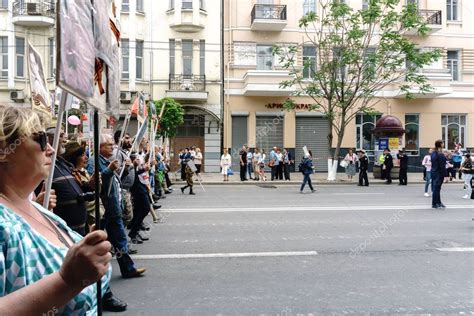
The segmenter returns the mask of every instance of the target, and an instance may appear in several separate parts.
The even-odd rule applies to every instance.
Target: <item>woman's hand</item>
[[[111,248],[111,244],[107,240],[107,234],[101,230],[90,232],[83,240],[82,240],[70,248],[66,256],[59,272],[60,275],[67,284],[74,287],[84,288],[96,282],[106,273],[109,268],[109,263],[112,257],[110,252]]]
[[[48,210],[52,210],[56,207],[57,203],[57,197],[54,189],[51,189],[48,203]],[[44,183],[41,191],[38,195],[35,200],[38,204],[43,205],[45,196],[45,186]]]

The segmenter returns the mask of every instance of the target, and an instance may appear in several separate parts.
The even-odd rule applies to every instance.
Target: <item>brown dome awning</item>
[[[396,117],[391,115],[386,115],[377,120],[376,125],[373,131],[373,133],[377,136],[402,136],[405,132],[403,125],[400,120]]]

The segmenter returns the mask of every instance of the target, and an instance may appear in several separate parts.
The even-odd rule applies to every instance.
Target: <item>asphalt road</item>
[[[163,224],[151,224],[150,241],[137,246],[136,265],[148,269],[145,278],[126,280],[121,279],[115,261],[112,291],[130,305],[125,315],[339,315],[347,314],[362,315],[422,314],[474,315],[474,205],[473,201],[462,199],[462,184],[446,185],[442,193],[443,202],[449,207],[443,211],[430,209],[431,199],[424,197],[422,185],[357,187],[353,185],[320,186],[315,193],[299,194],[296,186],[265,187],[253,186],[208,186],[205,192],[196,186],[197,196],[184,195],[175,191],[163,201]]]

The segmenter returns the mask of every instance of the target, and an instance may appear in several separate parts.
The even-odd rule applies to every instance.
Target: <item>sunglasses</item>
[[[46,133],[42,131],[35,133],[33,133],[33,140],[39,144],[41,149],[43,152],[47,150],[46,149],[48,144],[48,139]]]

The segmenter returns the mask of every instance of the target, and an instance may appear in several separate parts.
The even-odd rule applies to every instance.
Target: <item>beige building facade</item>
[[[184,125],[178,127],[177,136],[172,139],[171,144],[172,162],[176,163],[178,159],[176,154],[180,148],[195,146],[200,147],[204,157],[203,168],[205,172],[219,172],[221,140],[221,65],[220,61],[221,51],[221,40],[220,24],[221,8],[218,1],[190,0],[174,1],[131,0],[127,1],[121,0],[120,5],[120,17],[122,42],[121,49],[122,57],[121,66],[121,107],[124,114],[138,92],[144,93],[147,99],[157,100],[166,97],[171,97],[181,104],[185,110]]]
[[[42,57],[43,66],[43,70],[49,89],[54,92],[55,84],[55,10],[54,2],[50,1],[5,1],[0,1],[0,102],[5,105],[24,106],[31,106],[30,97],[30,90],[28,82],[28,77],[26,49],[28,41],[36,48]]]
[[[172,97],[185,108],[185,124],[179,127],[177,135],[170,144],[173,161],[178,161],[174,154],[181,148],[195,146],[200,147],[204,157],[202,169],[208,172],[219,171],[219,165],[221,146],[221,92],[222,88],[221,71],[221,10],[220,1],[190,0],[116,0],[121,32],[121,89],[120,98],[121,118],[123,119],[138,93],[144,93],[146,100],[156,100],[166,97]],[[26,44],[29,39],[42,56],[45,74],[51,93],[55,91],[55,1],[32,0],[24,1],[2,0],[0,4],[0,103],[17,106],[31,106],[26,54]],[[137,129],[137,120],[132,120],[129,129],[133,135]]]
[[[272,44],[302,44],[306,39],[304,31],[298,27],[298,20],[307,11],[319,11],[318,1],[306,0],[259,0],[251,1],[225,0],[225,58],[224,147],[230,148],[234,154],[245,143],[251,148],[258,147],[268,152],[274,146],[287,148],[300,160],[303,154],[301,147],[306,144],[321,163],[316,163],[317,171],[327,171],[327,143],[328,125],[321,113],[307,111],[308,105],[312,99],[301,97],[295,99],[299,109],[289,112],[283,111],[282,105],[295,89],[280,89],[279,83],[288,78],[288,73],[278,63],[278,59],[271,54]],[[421,160],[436,139],[444,139],[449,149],[459,142],[466,147],[474,148],[474,28],[472,17],[474,2],[465,0],[442,0],[438,1],[414,0],[422,13],[430,20],[430,34],[424,38],[408,34],[417,44],[420,49],[442,49],[442,59],[421,70],[428,78],[434,89],[432,93],[423,95],[414,90],[416,100],[409,100],[395,87],[380,91],[378,97],[383,98],[376,108],[380,115],[373,117],[360,115],[348,126],[342,146],[342,155],[350,148],[364,148],[372,155],[375,148],[375,138],[372,133],[376,120],[381,116],[389,114],[395,116],[404,124],[407,131],[400,147],[405,147],[409,154],[413,171],[418,170]],[[302,66],[303,58],[312,53],[303,49],[297,53],[297,65]],[[364,7],[365,0],[346,0],[355,9]]]

